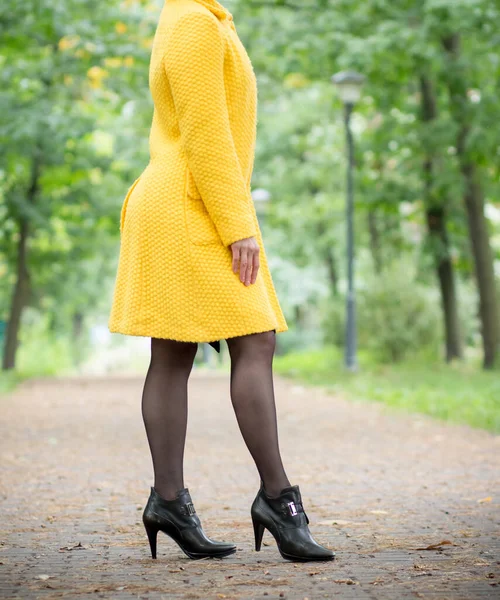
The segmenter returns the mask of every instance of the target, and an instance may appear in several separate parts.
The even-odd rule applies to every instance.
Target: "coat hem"
[[[278,325],[255,329],[256,330],[246,331],[245,333],[221,335],[215,338],[207,339],[184,339],[169,337],[165,335],[152,334],[137,330],[133,330],[119,327],[108,327],[109,332],[136,337],[152,337],[158,339],[165,339],[182,342],[191,343],[208,343],[220,341],[221,339],[225,339],[244,336],[269,331],[276,330],[276,334],[279,333],[288,331],[289,327],[285,324],[280,326]]]

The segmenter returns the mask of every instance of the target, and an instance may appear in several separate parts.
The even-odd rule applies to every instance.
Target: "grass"
[[[456,363],[449,365],[436,361],[417,361],[394,365],[382,365],[374,363],[370,355],[360,354],[359,359],[360,367],[357,373],[351,373],[345,370],[342,356],[338,349],[329,347],[323,349],[290,354],[274,357],[275,372],[307,383],[325,386],[329,391],[337,392],[350,399],[377,401],[392,407],[410,412],[424,413],[439,419],[465,424],[495,432],[500,432],[500,372],[485,372],[467,363]]]
[[[13,390],[16,386],[24,377],[18,373],[13,371],[0,371],[0,395],[5,394]]]

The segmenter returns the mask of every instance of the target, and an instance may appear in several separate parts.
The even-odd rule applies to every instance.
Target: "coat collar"
[[[221,4],[216,0],[194,0],[203,5],[221,20],[228,19],[226,20],[232,21],[233,17],[229,10],[227,9]]]
[[[226,20],[233,24],[233,16],[228,9],[227,9],[221,4],[216,0],[194,0],[205,7],[215,15],[220,21]],[[164,0],[167,2],[176,1],[174,0]]]

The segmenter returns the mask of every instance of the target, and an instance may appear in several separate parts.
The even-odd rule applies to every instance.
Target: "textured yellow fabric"
[[[143,172],[131,186],[122,205],[120,221],[121,240],[117,275],[108,326],[111,332],[196,342],[206,342],[274,329],[279,332],[288,330],[273,284],[250,189],[255,147],[257,95],[256,81],[251,62],[237,34],[231,13],[215,0],[165,0],[153,43],[149,76],[154,109],[150,138],[150,160]],[[255,283],[246,287],[232,270],[231,243],[255,235],[260,247],[260,269]]]

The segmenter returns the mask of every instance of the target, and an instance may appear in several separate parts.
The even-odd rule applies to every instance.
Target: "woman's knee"
[[[249,355],[261,358],[272,359],[275,351],[276,343],[276,334],[274,330],[230,338],[226,339],[231,357],[235,358],[241,354]]]
[[[166,364],[177,364],[179,367],[184,366],[191,369],[197,352],[198,344],[190,342],[182,342],[174,340],[157,338],[151,338],[151,358],[152,362]]]

